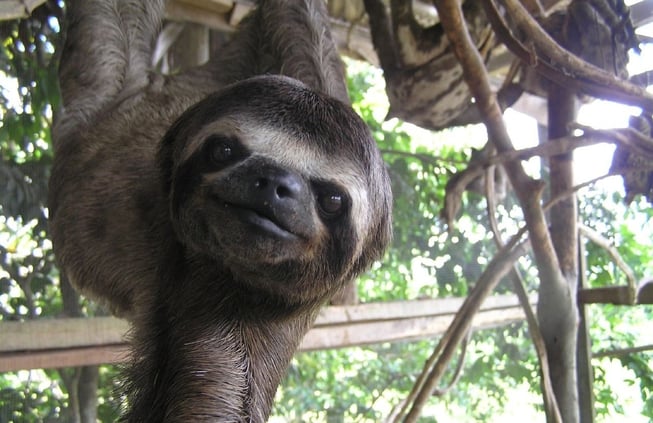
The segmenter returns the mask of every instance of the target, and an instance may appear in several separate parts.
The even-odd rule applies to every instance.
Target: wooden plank
[[[613,286],[594,288],[583,288],[578,291],[578,302],[581,304],[603,304],[626,305],[634,305],[634,299],[632,299],[632,294],[629,287],[625,285],[621,286]]]
[[[316,327],[327,325],[342,324],[360,321],[377,321],[425,316],[434,316],[454,314],[459,310],[465,298],[443,298],[441,299],[431,299],[360,304],[352,306],[332,306],[322,309],[314,325]],[[496,309],[513,307],[519,305],[518,299],[511,295],[504,296],[491,296],[483,303],[482,310]],[[531,302],[535,304],[537,297],[532,295]]]
[[[442,335],[446,330],[453,319],[454,315],[439,315],[441,316],[420,317],[405,319],[355,323],[345,325],[316,327],[307,333],[300,346],[300,351],[307,351],[329,349],[372,344],[386,342],[422,339]],[[500,309],[479,312],[475,317],[473,325],[474,329],[480,329],[498,326],[524,320],[523,310],[519,307]]]
[[[644,0],[629,6],[630,10],[630,14],[635,27],[639,27],[647,24],[653,21],[653,0]]]
[[[95,347],[72,348],[55,350],[48,350],[17,353],[0,353],[0,372],[14,371],[28,369],[53,368],[59,368],[105,364],[116,364],[125,361],[128,356],[128,349],[127,344],[120,344],[118,345],[106,345]]]
[[[310,351],[348,347],[380,343],[422,339],[442,335],[453,320],[454,315],[441,315],[433,317],[421,317],[405,319],[356,323],[332,327],[324,326],[310,330],[303,340],[298,351]],[[124,343],[88,347],[66,348],[48,350],[24,351],[16,351],[0,354],[0,371],[4,372],[24,369],[72,367],[76,366],[120,363],[126,359],[128,354],[128,345]],[[518,307],[482,311],[478,313],[474,320],[473,326],[475,330],[503,325],[523,320],[524,316],[522,309]]]
[[[234,1],[228,0],[174,0],[174,3],[179,3],[195,7],[196,8],[205,10],[209,12],[224,14],[229,13],[234,6]]]
[[[41,319],[22,322],[0,322],[0,352],[35,350],[49,350],[53,349],[114,344],[123,343],[123,338],[129,327],[126,321],[111,317],[98,317],[92,318]]]
[[[44,3],[45,3],[45,0],[2,0],[0,3],[0,20],[8,20],[12,19],[25,18],[31,14],[34,9]]]
[[[34,368],[50,368],[120,362],[124,358],[127,347],[124,336],[130,325],[125,321],[110,317],[95,318],[36,320],[24,322],[0,322],[0,371],[7,371]],[[326,307],[320,314],[313,329],[307,334],[300,347],[300,351],[307,351],[432,337],[444,333],[464,300],[460,298],[361,304],[354,306],[338,306]],[[506,324],[523,319],[523,314],[515,296],[494,296],[487,299],[473,322],[476,329]]]
[[[213,29],[225,32],[232,32],[235,27],[252,8],[254,3],[250,1],[236,0],[238,1],[224,0],[217,1],[218,5],[207,5],[205,0],[170,0],[166,6],[166,17],[171,20],[198,23]],[[338,50],[344,54],[360,60],[365,60],[374,65],[378,65],[378,59],[372,43],[369,28],[359,25],[353,26],[348,22],[335,19],[331,19],[331,25]]]
[[[110,317],[89,318],[46,319],[21,322],[0,322],[0,352],[36,350],[45,350],[122,343],[124,335],[130,326],[126,321]],[[455,314],[465,299],[459,298],[436,299],[361,304],[352,306],[332,306],[323,308],[316,321],[314,327],[331,326],[365,322],[388,321],[420,317],[430,317]],[[494,296],[488,298],[480,310],[500,309],[519,305],[515,296]],[[535,296],[531,299],[535,303]]]
[[[251,11],[252,7],[249,5],[244,5],[240,3],[235,3],[234,7],[230,15],[229,20],[229,24],[235,27],[239,24],[244,17]]]
[[[209,28],[231,33],[234,29],[229,23],[228,18],[228,13],[220,13],[202,8],[194,5],[181,2],[177,0],[168,2],[166,6],[166,17],[171,20],[178,21],[184,21],[196,23],[207,26]]]
[[[390,302],[361,304],[350,306],[332,306],[323,308],[317,318],[314,327],[329,325],[343,324],[360,321],[381,321],[385,320],[455,313],[460,307],[464,299],[460,298],[433,299],[410,301]]]

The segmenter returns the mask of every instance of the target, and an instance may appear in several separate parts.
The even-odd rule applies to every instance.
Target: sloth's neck
[[[247,304],[223,287],[234,284],[219,278],[187,277],[185,283],[169,280],[166,286],[175,288],[162,289],[161,296],[151,310],[147,322],[134,326],[134,359],[128,377],[128,422],[190,422],[217,421],[262,423],[267,420],[277,387],[301,339],[315,319],[316,308],[287,314],[274,314],[260,317],[255,310],[247,309]]]

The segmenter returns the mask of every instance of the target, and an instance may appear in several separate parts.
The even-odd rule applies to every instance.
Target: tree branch
[[[533,58],[537,66],[537,70],[547,77],[565,86],[572,85],[591,95],[640,106],[649,111],[653,111],[653,96],[644,89],[631,83],[624,81],[601,69],[581,59],[555,42],[529,13],[518,0],[501,0],[507,12],[518,28],[524,32],[539,54],[535,55],[513,36],[502,18],[497,20],[498,13],[493,0],[484,3],[494,29],[499,37],[513,53],[528,63],[533,64]],[[547,63],[537,59],[542,54],[552,62]]]
[[[406,157],[421,161],[422,162],[429,165],[436,166],[440,165],[442,163],[454,164],[458,164],[462,165],[468,162],[465,160],[459,160],[444,158],[430,154],[422,153],[414,153],[400,150],[382,149],[379,151],[384,155],[390,155]]]
[[[620,176],[628,174],[630,172],[653,171],[653,164],[649,167],[632,167],[615,169],[614,168],[604,175],[600,176],[579,184],[575,185],[564,191],[562,191],[547,201],[543,208],[544,212],[550,210],[553,205],[570,195],[571,195],[583,188],[591,185],[601,180],[614,176]]]
[[[467,351],[468,344],[472,334],[470,328],[462,341],[460,349],[461,349],[456,367],[453,375],[450,382],[444,387],[435,389],[433,394],[437,396],[442,396],[449,392],[452,387],[457,383],[461,376]]]
[[[635,304],[638,282],[634,272],[630,266],[625,262],[615,247],[606,239],[597,232],[585,225],[579,223],[578,227],[581,234],[607,252],[613,261],[625,274],[629,291],[629,304]]]
[[[483,61],[470,38],[465,26],[460,6],[456,0],[434,0],[447,35],[451,41],[456,55],[461,63],[466,80],[484,117],[484,122],[488,131],[489,138],[501,153],[514,150],[503,119],[502,113],[490,86],[488,74],[485,69]],[[512,161],[505,163],[505,168],[522,207],[527,225],[529,230],[535,256],[541,278],[547,280],[560,279],[561,275],[558,263],[552,243],[548,233],[545,217],[539,203],[542,187],[542,183],[528,177],[520,163]]]
[[[632,128],[596,129],[575,123],[571,126],[575,129],[581,129],[584,133],[580,135],[559,137],[554,139],[556,143],[547,143],[517,150],[511,150],[498,153],[478,161],[470,168],[477,172],[474,177],[480,176],[483,169],[489,166],[496,165],[513,161],[527,160],[535,156],[546,157],[570,152],[576,149],[602,143],[618,144],[637,153],[649,155],[653,154],[653,139]]]
[[[574,123],[573,128],[583,130],[584,134],[577,136],[569,136],[557,138],[550,142],[531,147],[518,150],[511,150],[489,156],[469,164],[467,169],[458,172],[449,181],[447,185],[445,199],[441,214],[442,218],[451,226],[458,212],[460,200],[467,186],[490,167],[512,161],[526,160],[534,156],[547,157],[570,152],[578,148],[604,143],[617,144],[635,153],[649,156],[653,154],[653,139],[632,128],[623,128],[603,130],[598,130]],[[582,188],[605,178],[618,175],[625,175],[629,173],[653,170],[653,165],[649,167],[630,167],[626,169],[613,169],[607,174],[569,188],[552,196],[556,201],[549,204],[548,208]],[[432,158],[427,160],[419,155],[414,155],[414,157],[427,162],[433,162]]]
[[[578,254],[577,203],[575,193],[566,196],[551,207],[551,216],[549,230],[563,278],[554,280],[541,280],[537,310],[541,333],[546,347],[554,394],[559,407],[560,415],[547,414],[547,422],[575,422],[579,421],[577,369],[578,310],[577,306]],[[548,129],[547,144],[555,144],[558,138],[570,135],[570,123],[575,120],[577,107],[575,94],[555,84],[549,84],[547,105],[548,113]],[[554,196],[573,187],[573,153],[565,153],[549,157],[549,194]]]
[[[574,124],[572,127],[583,130],[585,136],[592,138],[603,138],[606,142],[617,143],[627,148],[629,148],[636,153],[648,155],[653,155],[653,138],[647,136],[641,132],[631,127],[603,130],[593,128],[578,124]]]
[[[648,345],[619,349],[602,351],[592,354],[592,358],[617,357],[628,355],[641,352],[649,351],[653,350],[653,343]]]

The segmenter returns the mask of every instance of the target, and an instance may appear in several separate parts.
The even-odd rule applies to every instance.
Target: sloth
[[[387,171],[367,127],[348,104],[342,64],[332,42],[323,0],[261,0],[219,55],[207,64],[176,75],[160,75],[148,68],[163,13],[164,1],[116,0],[76,0],[67,4],[66,37],[59,70],[63,104],[53,130],[54,156],[49,195],[50,232],[61,271],[79,291],[131,321],[131,357],[124,374],[125,422],[267,421],[276,388],[296,348],[322,306],[337,291],[381,257],[391,237],[391,193]]]

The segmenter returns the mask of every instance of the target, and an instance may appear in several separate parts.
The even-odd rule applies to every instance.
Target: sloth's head
[[[158,157],[170,206],[170,216],[178,240],[186,249],[213,259],[248,288],[292,304],[323,300],[381,256],[391,238],[391,190],[384,164],[365,124],[350,107],[332,98],[314,92],[295,80],[277,76],[264,76],[250,79],[230,86],[208,97],[186,111],[166,134]]]

